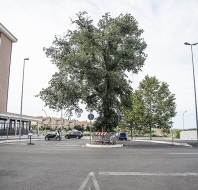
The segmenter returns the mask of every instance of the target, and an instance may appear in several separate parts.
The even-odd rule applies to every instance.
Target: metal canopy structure
[[[4,120],[11,119],[16,120],[20,120],[20,114],[13,113],[7,112],[0,112],[0,119]],[[22,120],[24,121],[28,121],[41,122],[42,120],[41,118],[32,116],[24,115],[22,115]]]
[[[19,124],[21,118],[22,128],[22,133],[20,134],[27,134],[30,128],[31,128],[31,124],[32,122],[36,123],[39,132],[38,123],[40,123],[42,120],[42,118],[25,115],[22,115],[22,116],[19,114],[7,112],[0,112],[0,135],[2,136],[7,134],[8,135],[18,135],[20,130],[19,131]]]

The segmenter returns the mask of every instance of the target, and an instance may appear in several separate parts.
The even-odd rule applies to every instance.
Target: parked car
[[[66,140],[67,139],[74,138],[79,139],[83,137],[83,136],[82,132],[78,131],[71,131],[71,132],[65,135]]]
[[[127,134],[125,133],[119,133],[117,136],[119,140],[126,140],[127,142]]]
[[[49,133],[45,136],[45,139],[46,141],[54,138],[54,139],[59,140],[61,140],[61,136],[57,136],[55,131],[53,131]]]

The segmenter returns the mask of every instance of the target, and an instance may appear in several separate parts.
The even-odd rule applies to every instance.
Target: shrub
[[[176,138],[180,138],[180,134],[181,130],[175,130],[175,134],[174,137]]]

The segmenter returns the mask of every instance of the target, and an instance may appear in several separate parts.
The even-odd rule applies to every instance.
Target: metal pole
[[[61,110],[61,128],[60,135],[62,139],[62,128],[63,122],[62,109]]]
[[[196,117],[197,132],[197,144],[198,142],[198,123],[197,108],[197,103],[196,90],[195,75],[194,68],[193,53],[192,46],[191,44],[191,49],[192,59],[193,73],[194,88],[195,103]]]
[[[43,109],[42,110],[45,114],[47,118],[47,114],[45,110]],[[45,128],[45,133],[46,131],[46,126],[44,122],[43,123],[43,124]]]
[[[187,110],[183,112],[183,131],[184,129],[184,115],[186,111],[187,113]]]
[[[198,43],[191,44],[187,42],[183,43],[186,45],[190,45],[191,47],[192,60],[193,74],[194,89],[195,104],[196,118],[197,133],[197,144],[198,142],[198,122],[197,107],[197,103],[196,90],[195,75],[194,68],[193,53],[192,47],[193,45],[197,45]]]
[[[91,119],[90,121],[90,145],[91,143]]]
[[[62,108],[61,110],[61,132],[62,130],[63,119],[62,112]]]
[[[22,81],[22,85],[21,100],[20,115],[20,119],[19,134],[19,139],[21,139],[21,129],[22,125],[21,127],[22,124],[22,120],[21,122],[22,118],[22,112],[23,98],[23,91],[24,81],[24,77],[25,63],[26,60],[29,60],[29,58],[25,58],[24,60],[23,69]]]
[[[171,127],[172,135],[171,133],[172,139],[172,147],[174,145],[173,142],[173,130],[172,123],[172,119],[171,122]]]
[[[45,110],[43,109],[42,110],[45,114],[47,118],[47,114]]]
[[[7,126],[6,124],[7,128],[7,140],[8,138],[8,132],[10,123],[10,119],[8,118],[6,122]]]

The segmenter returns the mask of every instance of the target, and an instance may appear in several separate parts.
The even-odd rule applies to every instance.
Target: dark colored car
[[[127,142],[127,137],[126,133],[121,133],[118,135],[118,139],[121,140],[126,140]]]
[[[72,131],[64,136],[66,137],[64,138],[68,139],[72,138],[81,139],[79,138],[83,137],[82,132],[78,131]]]
[[[55,138],[53,139],[60,140],[61,140],[61,136],[56,137],[56,132],[51,132],[45,136],[45,140],[49,140]]]

